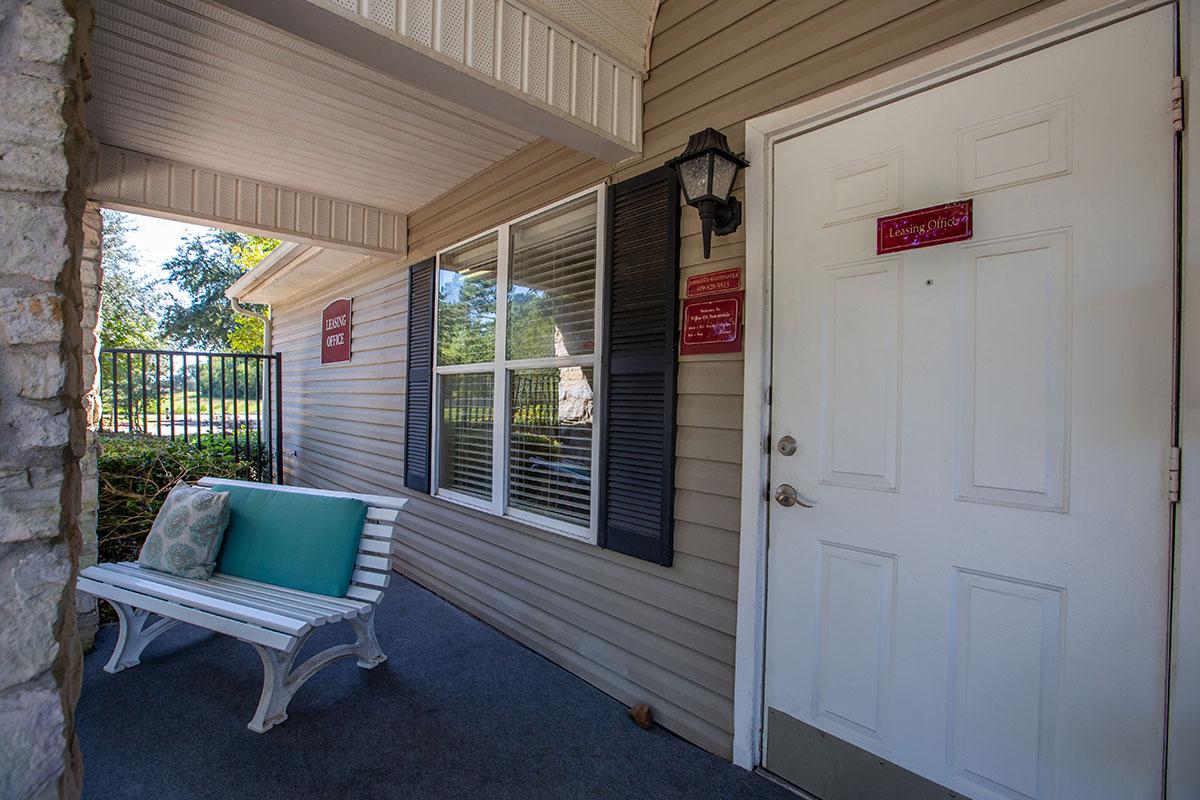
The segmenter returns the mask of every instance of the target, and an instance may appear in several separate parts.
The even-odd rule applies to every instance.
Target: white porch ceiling
[[[163,159],[190,164],[403,213],[419,207],[535,140],[538,136],[446,100],[341,55],[204,0],[97,0],[93,48],[93,98],[88,107],[89,127],[101,143]]]
[[[634,53],[626,33],[610,42],[593,43],[592,36],[559,21],[559,14],[573,10],[588,20],[595,32],[618,29],[593,11],[601,3],[618,11],[634,0],[572,0],[550,15],[520,0],[222,0],[216,0],[231,9],[330,50],[347,55],[383,73],[497,119],[607,161],[619,161],[640,153],[642,130],[641,91],[645,68],[645,52]],[[613,54],[618,48],[637,56],[630,61]]]

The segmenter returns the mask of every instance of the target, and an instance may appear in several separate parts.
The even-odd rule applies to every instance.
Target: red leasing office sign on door
[[[877,219],[877,251],[879,255],[947,243],[968,240],[973,236],[973,216],[972,199],[896,214]]]
[[[350,347],[351,343],[351,299],[340,298],[331,302],[323,309],[321,325],[322,326],[321,363],[325,364],[351,361]]]

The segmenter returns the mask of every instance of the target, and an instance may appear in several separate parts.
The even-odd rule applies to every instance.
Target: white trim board
[[[769,476],[766,443],[770,431],[769,396],[771,365],[772,178],[774,148],[779,142],[1066,40],[1169,3],[1165,0],[1067,0],[797,105],[747,121],[745,131],[745,153],[751,164],[746,181],[746,301],[741,517],[734,700],[734,763],[751,770],[762,764],[765,612],[768,528]],[[1193,517],[1200,526],[1200,484],[1194,491]],[[1191,601],[1191,614],[1200,619],[1200,597]],[[1173,739],[1170,745],[1182,754],[1189,750]],[[1194,681],[1200,685],[1200,667],[1190,669]],[[1198,224],[1190,227],[1200,232],[1200,211],[1193,212]],[[1193,753],[1200,748],[1200,742],[1188,742]],[[1199,353],[1200,334],[1192,334]],[[1185,797],[1182,782],[1175,796]],[[1196,389],[1200,393],[1200,378],[1193,377]],[[1191,723],[1192,737],[1200,726]]]
[[[1167,798],[1200,797],[1200,761],[1193,756],[1200,751],[1200,538],[1200,469],[1182,470],[1180,500],[1175,509],[1174,558],[1168,721]],[[1200,453],[1200,321],[1200,282],[1191,277],[1200,267],[1200,204],[1190,202],[1191,188],[1200,186],[1200,112],[1185,102],[1185,128],[1181,143],[1183,164],[1182,267],[1183,272],[1181,362],[1179,420],[1179,444],[1185,452]],[[1200,84],[1200,2],[1185,0],[1180,5],[1181,67],[1186,89]]]
[[[404,257],[407,253],[407,215],[321,194],[317,194],[102,144],[86,181],[88,199],[112,209],[269,236],[362,254]]]

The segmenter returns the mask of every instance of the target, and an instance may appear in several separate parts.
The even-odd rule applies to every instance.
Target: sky
[[[194,225],[158,218],[134,214],[125,214],[137,229],[129,236],[129,240],[139,252],[140,258],[138,268],[141,273],[149,278],[163,281],[163,288],[182,298],[174,287],[167,282],[167,275],[162,265],[174,255],[179,244],[188,236],[204,233],[211,229],[204,226]]]

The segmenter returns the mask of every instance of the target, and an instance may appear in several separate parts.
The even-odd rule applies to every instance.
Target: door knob
[[[792,485],[784,483],[778,486],[775,495],[775,500],[781,505],[785,507],[791,507],[795,505],[799,505],[805,508],[811,508],[815,505],[814,501],[809,500],[798,493]]]

